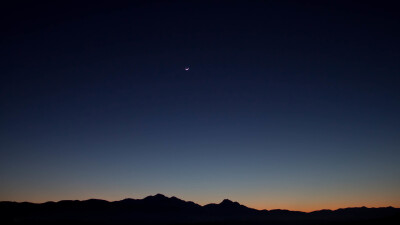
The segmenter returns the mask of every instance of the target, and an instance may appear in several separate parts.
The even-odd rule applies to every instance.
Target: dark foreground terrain
[[[112,202],[94,199],[83,201],[71,201],[47,202],[43,204],[7,202],[0,202],[0,224],[183,224],[251,224],[263,224],[280,225],[303,224],[371,224],[400,224],[400,209],[391,207],[383,208],[350,208],[334,210],[322,210],[309,213],[283,210],[260,210],[252,209],[226,199],[219,204],[210,204],[203,206],[173,197],[169,198],[159,194],[154,196],[149,196],[143,199],[128,199]]]

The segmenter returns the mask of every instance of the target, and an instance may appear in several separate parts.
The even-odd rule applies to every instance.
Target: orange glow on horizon
[[[374,203],[364,204],[348,204],[350,205],[340,204],[334,203],[330,205],[326,204],[317,205],[313,205],[307,206],[307,204],[302,205],[304,206],[298,205],[294,206],[289,203],[284,204],[283,202],[280,204],[278,204],[274,206],[269,206],[253,204],[245,204],[241,203],[242,205],[259,210],[273,210],[277,209],[295,211],[310,212],[322,210],[335,210],[343,208],[357,208],[361,207],[374,208],[391,207],[400,208],[400,204],[391,202],[391,203],[384,204],[386,203],[380,203],[372,204]]]
[[[348,208],[365,207],[372,208],[389,207],[393,207],[400,208],[400,204],[394,200],[390,201],[378,201],[366,203],[358,203],[355,201],[347,200],[349,201],[336,202],[332,202],[329,204],[321,202],[320,203],[312,202],[300,202],[288,201],[286,198],[286,201],[277,201],[275,199],[274,203],[270,202],[267,204],[260,200],[256,202],[244,201],[243,199],[239,200],[234,198],[227,198],[233,201],[235,201],[247,207],[259,210],[273,210],[277,209],[295,211],[309,212],[321,210],[336,210],[342,208]],[[112,202],[113,201],[118,201],[127,198],[142,199],[149,195],[145,195],[143,196],[131,196],[125,197],[115,196],[108,198],[97,196],[91,196],[87,197],[79,196],[73,196],[62,198],[57,198],[51,197],[44,199],[45,198],[27,199],[16,198],[14,199],[0,199],[0,201],[32,202],[33,203],[42,203],[51,201],[56,202],[63,200],[82,200],[80,201],[91,199],[101,199]],[[191,201],[198,204],[203,206],[212,203],[219,203],[223,200],[215,201],[208,201],[203,199],[193,198],[181,197],[174,195],[165,195],[168,197],[174,196],[182,200],[187,201]]]

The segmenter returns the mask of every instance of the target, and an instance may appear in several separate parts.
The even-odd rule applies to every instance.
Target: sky
[[[128,198],[141,198],[159,193],[202,204],[217,203],[227,198],[256,209],[285,209],[307,211],[348,207],[400,207],[400,55],[399,6],[392,2],[346,1],[100,1],[93,2],[54,1],[15,2],[2,7],[0,45],[0,201],[22,201],[39,202],[96,198],[113,201]]]

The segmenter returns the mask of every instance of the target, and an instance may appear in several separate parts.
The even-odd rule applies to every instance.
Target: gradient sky
[[[191,2],[121,2],[71,3],[35,2],[2,7],[0,46],[1,100],[0,121],[0,200],[43,202],[53,200],[99,198],[109,200],[140,198],[159,193],[203,204],[220,201],[227,198],[258,209],[273,209],[280,208],[309,211],[323,208],[400,206],[400,56],[399,7],[392,3],[335,1],[329,2],[315,1]]]

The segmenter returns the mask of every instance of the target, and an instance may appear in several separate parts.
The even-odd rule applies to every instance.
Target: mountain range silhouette
[[[202,206],[190,201],[185,201],[175,197],[166,197],[162,193],[142,199],[127,199],[111,202],[98,199],[91,199],[83,201],[75,200],[64,200],[57,202],[35,203],[23,202],[19,203],[6,201],[0,202],[0,224],[7,224],[272,224],[369,224],[400,224],[400,208],[387,207],[383,208],[347,208],[335,210],[321,210],[308,213],[299,211],[279,210],[259,210],[253,209],[227,199],[218,204],[209,204]]]

